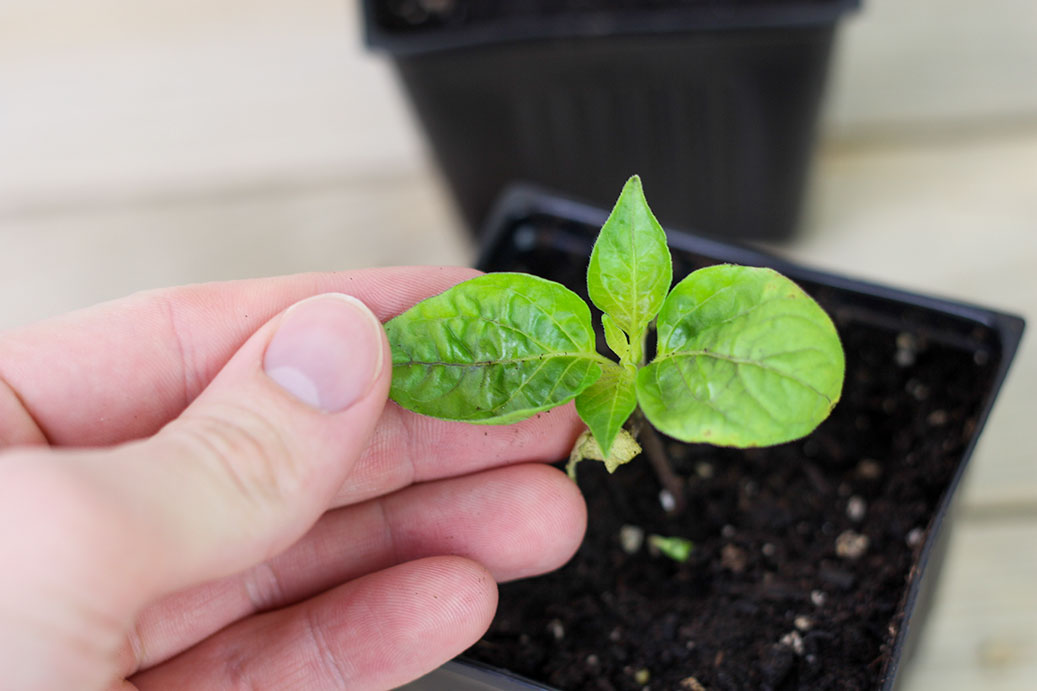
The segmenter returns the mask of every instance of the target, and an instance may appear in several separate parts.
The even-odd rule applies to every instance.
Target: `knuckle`
[[[235,645],[224,651],[222,663],[224,683],[220,687],[235,691],[258,691],[262,687],[257,684],[253,675],[254,660],[254,651],[241,645]]]
[[[302,472],[291,446],[281,430],[268,417],[248,408],[232,405],[224,405],[180,420],[182,424],[170,428],[171,438],[195,461],[202,471],[230,489],[230,494],[240,499],[245,504],[260,507],[276,507],[290,500],[296,493],[302,481]]]
[[[336,649],[331,645],[326,632],[326,624],[320,620],[317,608],[308,608],[302,618],[302,622],[306,632],[306,638],[309,642],[312,657],[319,675],[324,683],[334,689],[345,689],[350,688],[349,679],[355,675],[342,655],[342,651]]]
[[[253,612],[264,612],[276,608],[285,602],[284,589],[276,569],[268,562],[263,562],[248,570],[243,577],[243,588]]]

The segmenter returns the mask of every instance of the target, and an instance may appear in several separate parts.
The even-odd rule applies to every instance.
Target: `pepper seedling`
[[[684,441],[736,447],[775,445],[805,436],[830,414],[841,393],[845,367],[843,351],[834,324],[820,306],[793,282],[772,269],[720,264],[696,270],[672,287],[672,263],[664,232],[649,208],[638,176],[629,179],[593,246],[587,274],[588,297],[600,311],[605,342],[617,358],[612,360],[597,352],[590,308],[580,296],[558,283],[524,273],[492,273],[473,278],[416,305],[385,324],[394,359],[391,398],[404,408],[429,416],[481,424],[509,424],[571,401],[587,427],[570,456],[569,473],[574,476],[576,463],[585,458],[601,459],[610,473],[636,456],[641,450],[631,430],[645,420],[665,435]],[[654,352],[647,351],[652,326],[656,333]]]

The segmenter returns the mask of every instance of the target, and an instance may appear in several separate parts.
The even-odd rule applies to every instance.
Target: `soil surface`
[[[848,303],[842,291],[803,284],[832,314],[847,352],[847,377],[842,399],[831,417],[807,439],[767,449],[734,450],[664,441],[677,471],[687,479],[688,509],[678,518],[669,518],[659,504],[659,485],[647,462],[639,458],[609,477],[600,464],[587,460],[579,466],[579,482],[589,506],[589,533],[569,565],[551,575],[501,586],[499,612],[488,634],[465,655],[561,689],[877,689],[901,620],[908,580],[935,511],[966,451],[995,365],[995,350],[982,333],[949,322],[911,326],[916,315],[899,313],[881,300],[861,308]],[[496,269],[537,271],[579,290],[586,266],[578,259],[545,252],[525,236],[517,262]],[[695,543],[689,560],[682,564],[652,553],[638,534],[687,537]],[[675,258],[675,277],[711,260]]]

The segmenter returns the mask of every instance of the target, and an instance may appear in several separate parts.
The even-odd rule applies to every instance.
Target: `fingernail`
[[[382,327],[378,320],[362,302],[351,296],[332,293],[303,300],[286,311],[264,354],[263,368],[266,374],[288,392],[306,404],[325,412],[337,412],[349,407],[367,392],[383,367]]]

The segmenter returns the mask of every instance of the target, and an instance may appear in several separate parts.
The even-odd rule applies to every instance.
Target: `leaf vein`
[[[831,405],[833,399],[809,383],[779,369],[756,360],[749,360],[713,351],[698,350],[696,351],[680,351],[659,356],[655,361],[659,362],[669,359],[676,359],[686,357],[704,357],[713,358],[730,362],[738,366],[747,366],[756,367],[772,373],[779,377],[789,380],[811,391]]]

